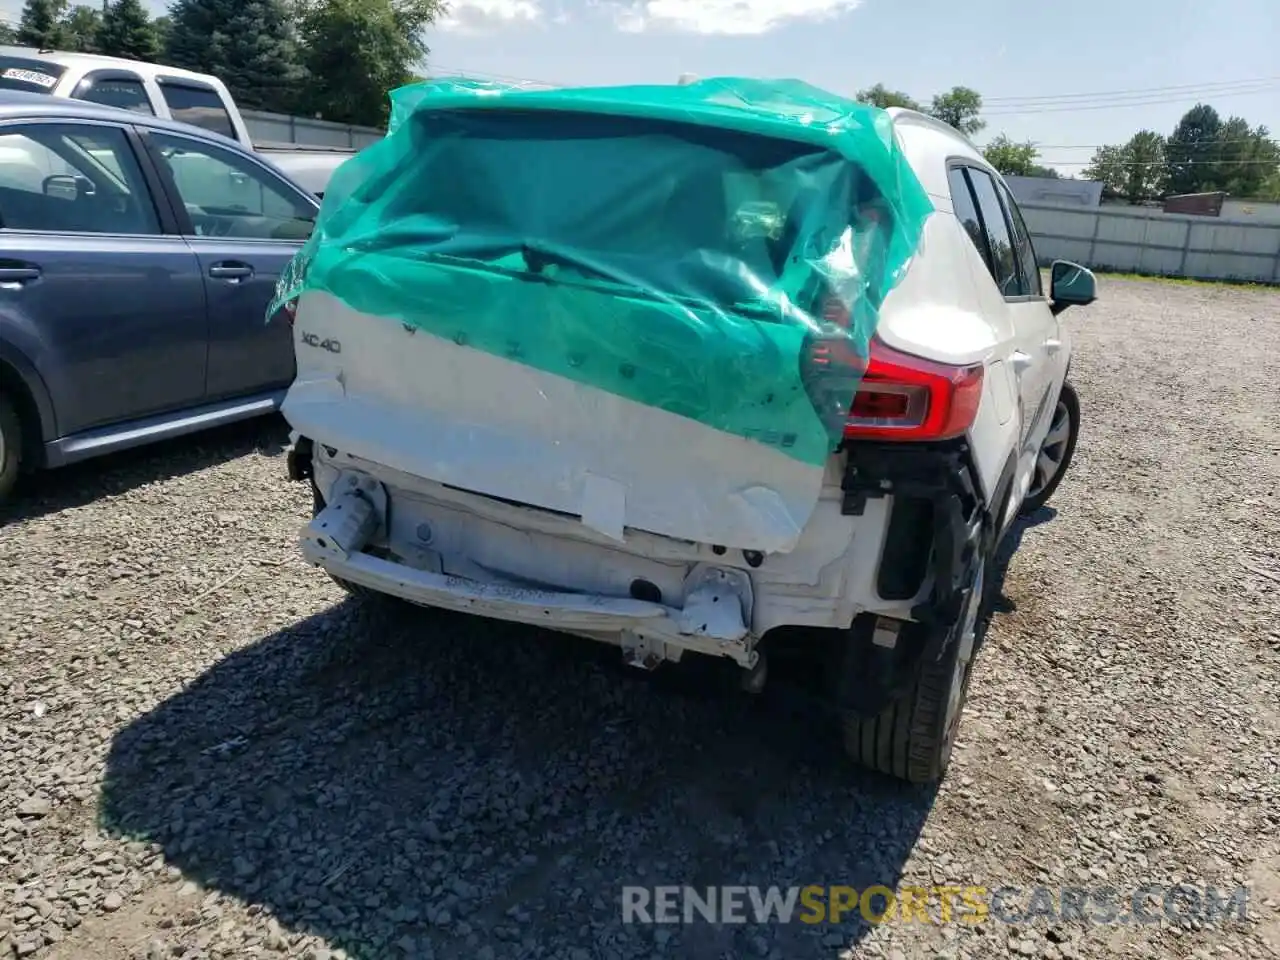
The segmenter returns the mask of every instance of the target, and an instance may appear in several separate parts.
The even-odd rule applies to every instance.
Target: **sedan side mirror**
[[[90,195],[94,192],[92,182],[86,178],[69,174],[54,174],[44,178],[42,182],[42,191],[45,196],[56,197],[73,201],[84,195]]]
[[[1097,300],[1097,282],[1093,273],[1083,266],[1064,260],[1055,260],[1051,267],[1051,309],[1055,316],[1071,306],[1086,306]]]

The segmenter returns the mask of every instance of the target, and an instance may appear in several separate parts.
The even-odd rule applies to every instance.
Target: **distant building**
[[[1229,221],[1280,224],[1280,203],[1232,198],[1223,191],[1171,196],[1164,201],[1163,212],[1218,218]]]
[[[1041,177],[1005,176],[1005,180],[1017,203],[1034,203],[1095,208],[1101,204],[1103,182],[1089,180]]]
[[[1162,209],[1166,213],[1175,213],[1191,215],[1217,217],[1221,215],[1224,202],[1227,196],[1226,192],[1217,191],[1175,195],[1165,198]]]

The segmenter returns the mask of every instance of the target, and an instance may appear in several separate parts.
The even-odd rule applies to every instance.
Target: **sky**
[[[1096,145],[1123,141],[1143,127],[1168,135],[1184,112],[1199,100],[1212,104],[1224,115],[1237,114],[1280,135],[1280,0],[1075,0],[1050,6],[1022,0],[684,0],[451,0],[450,14],[429,31],[428,72],[568,85],[674,81],[681,75],[795,77],[847,96],[878,81],[922,100],[960,83],[984,95],[988,126],[973,138],[981,145],[998,133],[1040,144],[1041,162],[1072,174],[1087,163]],[[14,17],[22,0],[0,0],[0,16]],[[163,0],[147,0],[156,13],[163,9]]]

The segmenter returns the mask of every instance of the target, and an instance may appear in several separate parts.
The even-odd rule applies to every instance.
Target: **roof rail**
[[[919,111],[901,107],[890,107],[886,110],[894,120],[895,124],[899,122],[905,122],[918,126],[927,127],[959,138],[976,151],[981,152],[977,146],[964,133],[942,120]]]

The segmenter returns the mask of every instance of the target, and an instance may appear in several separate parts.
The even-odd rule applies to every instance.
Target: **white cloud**
[[[540,0],[449,0],[447,13],[438,23],[439,27],[465,32],[481,32],[495,27],[538,23],[544,14]]]
[[[758,35],[767,33],[791,21],[829,19],[850,11],[860,5],[861,0],[628,0],[616,13],[615,21],[619,29],[628,32],[641,32],[652,26],[701,34],[742,35]]]

